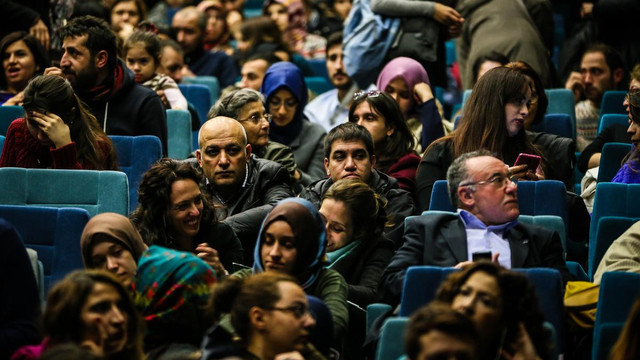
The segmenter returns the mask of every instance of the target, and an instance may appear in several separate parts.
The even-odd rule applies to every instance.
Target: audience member
[[[376,91],[370,92],[359,92],[355,94],[353,102],[349,112],[349,121],[365,127],[373,137],[376,160],[374,168],[392,177],[398,181],[398,186],[415,196],[416,190],[416,171],[421,158],[414,153],[414,138],[401,114],[398,104],[390,95]]]
[[[206,15],[207,24],[205,29],[204,42],[204,49],[210,51],[223,51],[228,55],[232,55],[233,49],[230,43],[230,29],[225,16],[227,12],[224,8],[222,2],[215,0],[206,0],[199,3],[197,8]]]
[[[626,323],[616,342],[611,349],[609,360],[630,360],[637,359],[640,355],[639,342],[640,344],[640,335],[639,331],[640,327],[640,297],[638,297],[635,302],[627,318]]]
[[[487,54],[477,57],[474,63],[473,62],[472,75],[474,80],[473,85],[483,75],[488,71],[496,67],[500,67],[509,63],[509,58],[502,54],[496,51],[492,50],[487,53]]]
[[[26,113],[25,117],[14,120],[9,127],[0,159],[0,167],[50,168],[59,169],[81,169],[118,170],[115,151],[110,140],[99,127],[95,118],[86,108],[83,103],[74,92],[69,82],[62,77],[45,75],[34,78],[24,91],[23,105]]]
[[[544,315],[540,309],[534,287],[523,274],[507,270],[495,264],[486,261],[482,261],[465,267],[462,271],[451,274],[442,284],[436,293],[436,301],[450,305],[452,309],[467,316],[473,322],[477,333],[477,359],[495,359],[500,358],[533,360],[550,358],[551,342],[550,333],[543,327]]]
[[[600,284],[602,276],[605,272],[611,272],[615,271],[624,272],[640,272],[640,222],[637,222],[621,235],[611,244],[602,258],[599,264],[592,264],[598,268],[594,274],[594,284]]]
[[[547,159],[525,134],[524,123],[528,115],[532,96],[529,78],[515,70],[499,67],[488,71],[476,84],[463,109],[464,113],[459,125],[453,133],[435,141],[425,151],[417,172],[417,198],[419,210],[428,210],[433,184],[436,180],[445,179],[447,169],[454,159],[465,153],[485,148],[494,153],[508,164],[513,164],[520,152],[542,156],[542,165],[536,169],[529,169],[522,165],[510,169],[511,173],[520,178],[531,180],[543,179],[547,169]]]
[[[269,53],[265,53],[263,54],[256,54],[246,59],[241,68],[241,80],[239,84],[239,88],[249,88],[259,92],[263,82],[264,76],[268,68],[275,63],[281,61],[276,55]]]
[[[269,140],[269,129],[272,118],[271,114],[266,113],[264,105],[264,97],[259,92],[247,88],[245,89],[231,90],[224,95],[209,112],[207,116],[209,119],[221,116],[236,119],[243,127],[253,154],[260,158],[277,162],[287,169],[291,177],[292,181],[300,179],[300,173],[297,168],[292,150],[287,146]]]
[[[45,74],[62,76],[68,79],[76,93],[88,106],[105,132],[111,135],[153,135],[159,138],[163,146],[163,154],[167,153],[167,136],[166,115],[160,98],[152,91],[136,84],[132,73],[126,67],[123,61],[117,58],[116,37],[107,24],[103,21],[90,16],[84,16],[72,20],[60,30],[60,36],[63,40],[63,53],[60,63],[61,68],[51,67],[46,70]]]
[[[378,89],[390,95],[398,104],[403,118],[414,137],[414,149],[419,153],[435,140],[445,135],[441,119],[427,73],[420,63],[412,59],[404,57],[399,57],[386,64],[378,77],[377,84]]]
[[[83,230],[80,243],[84,265],[86,269],[96,269],[108,271],[117,277],[120,283],[127,289],[131,289],[131,284],[136,273],[139,259],[142,254],[147,248],[136,228],[129,219],[122,215],[114,213],[101,213],[91,218]]]
[[[160,66],[157,68],[158,72],[169,76],[177,83],[181,83],[184,75],[189,71],[184,62],[184,54],[180,45],[172,39],[164,39],[160,41]]]
[[[0,105],[22,105],[23,97],[23,91],[26,87],[30,79],[37,75],[42,73],[49,65],[49,59],[45,50],[35,37],[24,32],[14,32],[4,36],[0,42],[0,53],[2,60],[2,75],[0,75]]]
[[[286,169],[277,163],[251,156],[251,146],[247,142],[247,136],[242,125],[234,119],[223,117],[217,117],[207,121],[202,127],[199,134],[199,143],[200,149],[196,150],[197,161],[205,176],[205,191],[212,196],[214,203],[225,206],[227,218],[223,222],[230,225],[240,240],[244,249],[244,259],[249,266],[253,258],[253,251],[261,224],[267,214],[279,200],[293,196],[289,183],[290,177]]]
[[[149,88],[157,93],[162,100],[167,109],[184,110],[188,108],[187,100],[183,95],[174,80],[167,75],[156,72],[160,64],[160,42],[158,38],[154,33],[143,31],[136,31],[129,36],[124,45],[123,52],[127,66],[134,74],[134,78],[135,82]]]
[[[347,73],[343,62],[342,33],[338,32],[330,35],[327,41],[326,56],[326,65],[329,78],[335,89],[320,94],[310,102],[307,105],[304,110],[304,115],[312,122],[321,125],[327,133],[336,125],[346,122],[348,118],[348,113],[354,94],[357,90],[357,86]]]
[[[0,218],[0,237],[2,241],[2,250],[0,254],[0,268],[5,276],[0,285],[0,293],[4,295],[0,297],[0,358],[8,359],[15,350],[25,345],[37,343],[39,339],[37,321],[40,310],[40,303],[36,281],[29,257],[20,236],[12,225],[5,220]]]
[[[462,360],[472,360],[477,359],[478,335],[474,328],[473,322],[466,316],[452,309],[449,305],[435,302],[423,307],[412,314],[406,329],[404,337],[405,351],[409,360],[426,360],[439,359]]]
[[[583,54],[580,66],[580,73],[574,71],[570,75],[564,87],[573,91],[575,103],[577,142],[577,150],[581,151],[596,138],[599,121],[599,111],[603,95],[606,91],[618,89],[623,80],[625,68],[622,58],[616,50],[604,44],[593,44]]]
[[[476,253],[490,253],[491,260],[508,269],[514,268],[545,267],[554,268],[560,271],[565,282],[571,279],[565,264],[559,233],[544,228],[518,222],[519,210],[517,195],[517,187],[506,165],[485,149],[465,154],[457,158],[448,169],[447,176],[450,200],[458,209],[459,214],[439,214],[427,217],[417,217],[407,220],[402,247],[397,250],[384,274],[379,291],[384,301],[393,304],[399,301],[403,283],[407,268],[416,265],[426,265],[450,267],[455,266],[460,267],[470,262]]]
[[[337,271],[344,277],[348,285],[348,295],[347,299],[363,308],[376,301],[376,290],[383,271],[388,264],[395,250],[393,242],[384,236],[384,230],[387,223],[387,218],[383,199],[368,186],[359,179],[347,179],[334,183],[324,195],[319,211],[326,221],[328,267]]]
[[[235,64],[232,58],[223,51],[206,51],[204,48],[204,43],[206,27],[206,19],[205,14],[200,11],[195,7],[189,6],[178,11],[174,16],[172,22],[172,28],[176,35],[176,39],[183,49],[185,62],[188,66],[191,72],[190,76],[213,76],[218,79],[221,89],[233,84],[238,76],[238,72]]]
[[[144,347],[147,352],[160,351],[172,344],[185,344],[195,347],[199,346],[210,321],[206,313],[206,306],[212,287],[216,280],[215,275],[210,266],[198,257],[190,253],[172,250],[158,246],[151,246],[142,256],[139,261],[139,266],[133,284],[135,303],[143,318],[146,325],[146,332],[144,338]]]
[[[113,275],[100,271],[82,271],[78,270],[71,273],[53,287],[49,293],[42,322],[45,336],[44,340],[40,345],[23,347],[15,352],[12,359],[17,360],[29,360],[39,358],[43,351],[54,348],[58,345],[72,342],[90,350],[106,359],[123,359],[142,360],[142,325],[131,298],[125,289]]]
[[[499,52],[510,59],[516,59],[524,61],[532,66],[540,76],[545,87],[551,87],[554,83],[552,64],[549,53],[550,49],[546,48],[543,36],[548,29],[541,29],[532,19],[532,8],[542,2],[514,2],[510,0],[478,1],[465,0],[458,2],[457,9],[464,21],[459,39],[456,43],[458,60],[464,89],[471,89],[474,83],[473,67],[477,59],[485,55],[488,49]],[[552,17],[550,2],[544,1],[546,9],[544,16]]]
[[[414,215],[415,211],[414,201],[410,193],[399,188],[397,180],[375,169],[376,159],[374,148],[373,138],[367,129],[354,123],[346,123],[337,126],[329,132],[325,140],[324,149],[324,161],[327,178],[313,183],[303,190],[300,196],[310,201],[319,208],[323,197],[332,184],[342,179],[351,178],[359,178],[366,183],[380,196],[386,201],[385,210],[392,220],[393,225],[385,229],[385,235],[394,242],[396,248],[401,245],[404,220],[407,216]]]
[[[7,34],[16,31],[22,31],[27,32],[36,38],[40,42],[44,49],[49,49],[51,31],[49,31],[49,27],[47,15],[47,5],[41,2],[37,5],[39,12],[25,4],[14,1],[2,1],[0,4],[0,34]]]
[[[301,70],[291,62],[278,62],[270,67],[265,74],[261,91],[266,99],[268,111],[272,116],[273,120],[269,132],[270,139],[290,147],[292,149],[300,176],[299,182],[305,186],[324,177],[325,173],[323,167],[323,142],[326,134],[322,126],[311,122],[304,117],[304,109],[308,100],[307,88]]]
[[[308,59],[325,59],[326,39],[318,35],[307,33],[307,17],[305,5],[301,0],[269,0],[264,2],[263,7],[263,14],[271,18],[276,24],[283,36],[284,41],[297,53]]]
[[[316,208],[306,200],[298,198],[289,198],[278,203],[265,218],[261,228],[255,248],[253,268],[240,270],[232,276],[245,278],[253,274],[265,272],[279,272],[295,277],[297,282],[305,291],[309,295],[315,296],[324,301],[331,313],[333,320],[333,328],[334,344],[341,344],[346,333],[348,324],[347,295],[348,291],[347,284],[344,279],[337,271],[325,268],[327,241],[325,223],[322,217]]]
[[[130,216],[147,245],[157,245],[194,253],[214,269],[219,277],[233,270],[233,263],[242,263],[243,257],[242,245],[228,224],[218,221],[214,207],[208,197],[202,194],[199,184],[203,182],[203,176],[188,163],[165,158],[153,165],[144,175],[140,183],[138,195],[139,205]]]
[[[637,147],[640,146],[640,92],[635,92],[628,95],[626,101],[630,110],[629,119],[629,125],[627,133],[631,135],[631,142],[633,145],[631,151],[624,157],[622,166],[611,181],[618,183],[640,183],[640,175],[638,172],[640,169],[640,149]]]
[[[246,279],[230,278],[214,287],[210,305],[214,317],[218,322],[223,315],[229,314],[233,334],[217,323],[208,331],[203,342],[201,359],[206,360],[234,358],[271,360],[282,359],[318,359],[317,352],[309,342],[310,330],[315,324],[315,320],[309,310],[309,304],[304,292],[293,277],[278,272],[267,272],[252,276]]]
[[[594,141],[592,142],[581,152],[577,165],[581,173],[585,173],[591,168],[598,167],[600,163],[601,153],[604,144],[610,142],[631,143],[631,136],[627,132],[628,126],[614,124],[604,129],[598,135]],[[630,94],[640,91],[640,62],[634,66],[630,74],[629,93],[622,104],[626,110],[627,116],[631,117],[630,112],[629,98]]]
[[[241,63],[257,54],[273,54],[283,61],[291,61],[291,55],[289,47],[283,40],[282,34],[274,22],[270,18],[263,16],[259,16],[244,21],[236,27],[233,33],[236,43],[236,51],[234,55],[237,61]]]
[[[111,1],[110,18],[111,26],[122,42],[126,41],[134,32],[136,25],[146,19],[146,7],[143,0],[116,0]]]

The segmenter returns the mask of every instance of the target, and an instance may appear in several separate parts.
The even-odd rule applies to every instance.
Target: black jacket
[[[262,221],[279,200],[295,196],[289,185],[290,181],[289,173],[283,166],[275,162],[258,158],[252,154],[248,166],[247,183],[238,193],[231,197],[226,194],[219,194],[212,183],[208,183],[206,187],[214,202],[226,208],[226,217],[224,222],[230,225],[240,240],[244,251],[245,265],[252,266],[253,252]],[[227,199],[224,205],[220,202],[221,197]]]
[[[402,245],[402,237],[404,226],[404,219],[408,216],[415,215],[416,211],[412,195],[409,192],[398,187],[397,180],[379,171],[374,169],[371,174],[368,184],[376,193],[387,200],[386,210],[387,214],[393,217],[393,226],[386,229],[385,234],[388,238],[392,240],[397,248]],[[314,182],[302,191],[300,197],[308,200],[318,208],[320,207],[323,196],[333,183],[331,177]]]
[[[125,135],[129,136],[146,135],[156,135],[162,143],[163,155],[167,156],[167,131],[166,112],[161,100],[154,91],[143,86],[135,83],[133,73],[125,66],[123,61],[118,58],[118,65],[124,69],[124,78],[121,86],[107,98],[95,101],[85,98],[79,94],[81,98],[90,108],[92,113],[97,119],[100,125],[104,130],[106,125],[106,134],[111,135]]]

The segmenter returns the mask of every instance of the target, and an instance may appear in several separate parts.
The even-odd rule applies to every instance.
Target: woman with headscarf
[[[160,353],[175,344],[188,345],[196,351],[210,321],[206,315],[205,309],[212,287],[216,280],[213,269],[202,260],[193,254],[152,245],[142,256],[139,261],[137,273],[132,286],[134,291],[134,301],[146,324],[147,331],[144,338],[145,352],[155,351]]]
[[[263,14],[271,18],[276,24],[283,35],[285,40],[295,52],[307,59],[324,59],[326,55],[326,39],[320,36],[307,33],[307,17],[305,7],[301,0],[267,0],[263,6]]]
[[[83,261],[86,269],[99,269],[108,271],[114,274],[125,288],[129,289],[137,270],[138,259],[147,248],[135,227],[127,217],[116,213],[103,213],[95,216],[87,223],[81,236],[81,246]]]
[[[421,64],[412,58],[400,57],[392,60],[382,69],[377,81],[377,88],[393,97],[398,104],[405,120],[415,139],[415,150],[419,154],[435,140],[445,135],[441,118],[427,72]]]
[[[316,208],[306,200],[298,198],[289,198],[279,202],[266,217],[259,232],[254,254],[254,264],[252,269],[244,269],[232,275],[238,277],[247,277],[254,273],[259,273],[273,271],[284,273],[295,277],[297,281],[307,294],[317,297],[324,301],[329,309],[333,318],[334,332],[334,344],[340,344],[347,328],[348,321],[347,298],[348,287],[345,280],[337,271],[330,269],[325,269],[327,240],[324,220]]]
[[[307,88],[301,70],[291,62],[278,62],[270,67],[265,74],[261,90],[266,99],[267,112],[272,115],[272,121],[269,132],[269,139],[288,146],[292,149],[300,175],[299,181],[302,185],[306,186],[327,176],[324,167],[324,140],[326,133],[321,125],[308,121],[304,116],[303,112],[308,100]]]

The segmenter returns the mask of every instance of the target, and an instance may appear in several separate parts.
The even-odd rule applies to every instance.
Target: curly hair
[[[452,305],[454,299],[460,292],[462,287],[474,273],[481,272],[495,278],[501,293],[502,303],[502,322],[506,331],[505,344],[510,344],[517,340],[519,322],[523,323],[539,356],[543,359],[547,358],[550,351],[549,344],[549,333],[543,328],[544,316],[540,309],[534,287],[523,274],[508,270],[496,264],[486,261],[481,261],[468,266],[461,271],[452,273],[441,285],[436,294],[436,300]],[[498,347],[500,339],[496,335],[496,343],[492,345],[494,349]]]
[[[43,317],[43,325],[45,333],[50,337],[52,344],[59,344],[69,342],[80,344],[84,339],[86,329],[83,323],[81,311],[86,301],[97,284],[105,284],[114,288],[119,294],[121,298],[119,305],[121,311],[127,315],[127,343],[117,359],[143,359],[142,344],[143,324],[128,293],[125,289],[113,275],[105,271],[93,270],[86,271],[82,270],[77,270],[72,272],[52,288],[48,296],[46,308]]]
[[[58,76],[48,75],[41,75],[32,79],[24,91],[23,106],[27,114],[31,111],[46,111],[58,115],[69,127],[71,140],[76,143],[78,161],[83,163],[90,162],[96,170],[118,170],[115,150],[111,141],[100,127],[96,118],[91,114],[86,106],[74,92],[69,81]],[[110,149],[110,154],[107,159],[100,150],[106,148]]]
[[[170,199],[173,183],[179,180],[191,179],[199,186],[204,176],[188,163],[167,158],[163,158],[157,162],[144,174],[139,187],[138,197],[139,205],[130,216],[131,221],[136,225],[145,243],[150,246],[155,245],[170,247],[174,242],[171,236],[171,229],[167,229],[166,215],[171,205]],[[203,207],[200,234],[208,227],[218,223],[215,214],[215,207],[203,191],[202,195]]]

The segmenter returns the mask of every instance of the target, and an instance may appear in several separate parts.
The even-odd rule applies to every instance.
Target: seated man
[[[469,360],[476,359],[478,338],[473,322],[465,315],[455,311],[447,304],[434,302],[417,310],[409,320],[405,334],[405,351],[409,360],[419,360],[442,359]]]
[[[251,146],[253,154],[260,158],[274,161],[279,163],[287,169],[291,177],[292,181],[300,179],[300,174],[297,168],[292,150],[288,146],[269,140],[269,131],[271,119],[271,115],[266,113],[264,105],[264,98],[262,94],[255,90],[246,88],[244,89],[232,90],[228,92],[212,107],[207,116],[210,119],[220,116],[236,119],[243,127],[247,135],[248,142]]]
[[[242,65],[241,70],[241,80],[238,84],[240,88],[250,88],[259,92],[262,85],[265,73],[270,66],[282,60],[275,55],[270,53],[261,53],[250,56]]]
[[[636,222],[616,240],[611,245],[608,249],[600,262],[594,275],[594,284],[600,284],[603,274],[606,272],[616,271],[621,272],[640,272],[640,222]]]
[[[554,268],[560,271],[564,281],[571,280],[564,261],[562,245],[558,233],[541,227],[518,223],[519,209],[516,184],[510,179],[507,166],[500,160],[494,157],[486,149],[465,154],[454,160],[447,172],[448,188],[452,204],[457,204],[459,214],[440,214],[426,217],[424,216],[408,219],[405,230],[403,246],[397,251],[383,274],[378,293],[383,302],[395,304],[400,300],[405,273],[408,267],[416,265],[427,265],[449,267],[466,265],[478,253],[489,253],[493,261],[508,269],[515,268],[546,267]]]
[[[367,129],[354,123],[344,123],[332,129],[325,138],[324,147],[325,158],[324,163],[328,178],[316,181],[303,190],[300,196],[310,201],[319,208],[324,195],[334,182],[347,178],[359,178],[370,186],[377,194],[386,199],[386,213],[393,217],[393,226],[385,228],[385,235],[395,243],[396,248],[401,245],[405,217],[416,214],[412,195],[408,192],[399,188],[397,180],[373,168],[376,160],[372,136]]]
[[[253,252],[261,224],[267,214],[279,200],[294,196],[289,184],[290,178],[285,168],[277,163],[252,156],[252,147],[247,142],[247,135],[241,124],[234,119],[226,117],[217,117],[207,121],[199,131],[199,145],[200,149],[196,150],[196,158],[205,175],[206,189],[212,196],[214,203],[225,206],[227,216],[224,221],[231,226],[242,243],[245,262],[249,262],[253,257]]]

